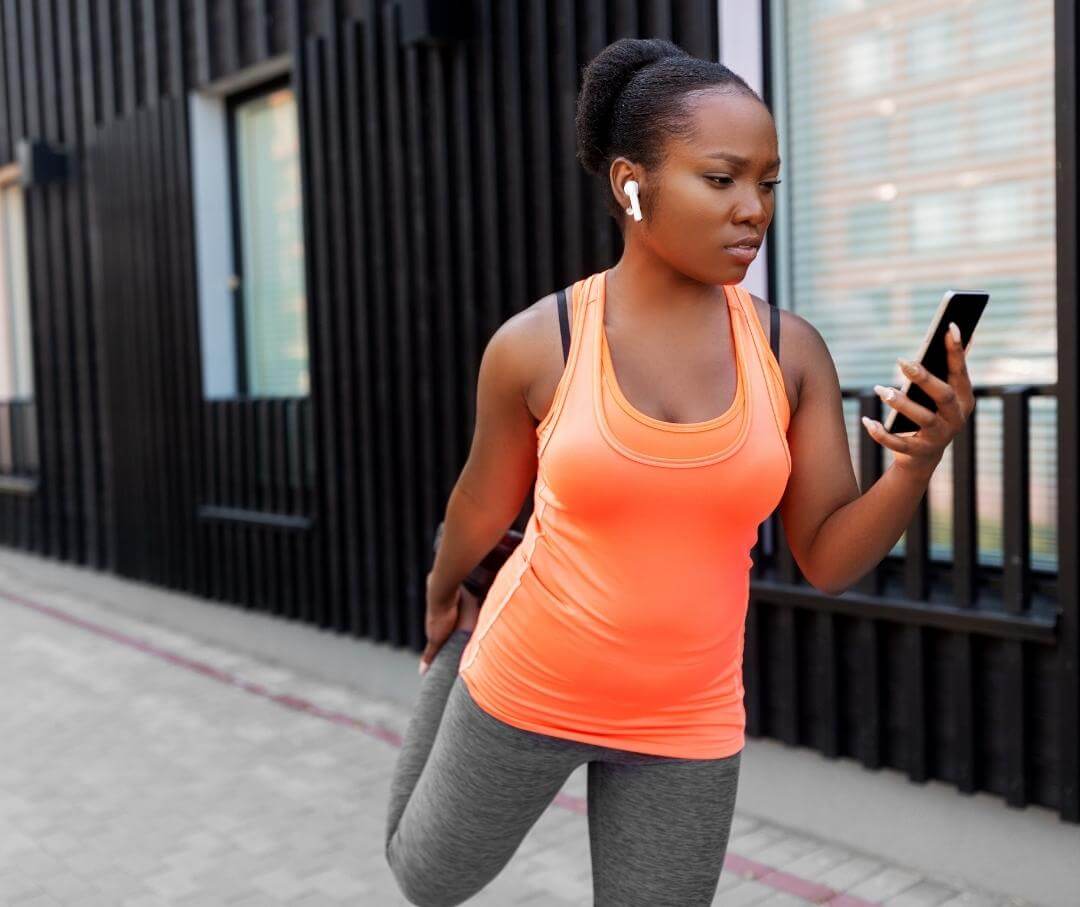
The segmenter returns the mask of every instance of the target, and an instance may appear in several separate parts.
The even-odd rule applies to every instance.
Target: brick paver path
[[[147,907],[165,905],[246,907],[405,904],[384,861],[382,836],[388,784],[408,716],[401,708],[118,613],[0,567],[0,904],[16,907],[68,904],[80,907]],[[1023,902],[963,891],[956,880],[923,878],[919,873],[737,813],[715,903],[727,907],[826,904],[842,907],[871,903],[900,907],[1019,904]],[[575,772],[499,877],[470,902],[475,905],[549,907],[591,904],[584,767]]]

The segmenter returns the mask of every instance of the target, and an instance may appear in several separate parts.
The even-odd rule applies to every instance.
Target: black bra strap
[[[774,305],[770,305],[770,315],[771,319],[770,324],[770,344],[773,354],[779,363],[779,349],[780,319],[778,306]]]
[[[572,291],[572,284],[569,288],[557,290],[557,299],[558,313],[562,342],[564,365],[567,363],[570,344],[570,328],[567,301],[567,297],[568,291]]]

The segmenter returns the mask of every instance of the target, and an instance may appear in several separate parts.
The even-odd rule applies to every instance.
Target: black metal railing
[[[904,536],[904,553],[888,555],[848,591],[857,595],[903,600],[921,612],[930,607],[1031,618],[1040,625],[1053,618],[1057,592],[1057,570],[1036,569],[1031,563],[1030,462],[1030,415],[1032,398],[1056,398],[1056,385],[988,385],[976,388],[976,411],[950,446],[952,489],[952,556],[948,559],[931,559],[928,495],[924,497]],[[978,401],[994,397],[1001,401],[1001,564],[979,563],[978,552],[976,441]],[[769,583],[803,587],[807,586],[784,538],[777,512],[764,524],[755,553],[754,579]],[[867,490],[884,472],[885,449],[861,430],[856,467],[861,489]],[[843,399],[857,401],[857,415],[882,420],[886,407],[872,389],[843,388]]]

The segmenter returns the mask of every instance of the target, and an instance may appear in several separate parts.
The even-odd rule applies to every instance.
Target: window
[[[846,388],[903,382],[894,357],[916,352],[930,317],[946,289],[987,289],[992,295],[968,356],[972,374],[980,384],[1049,383],[1056,381],[1053,0],[1038,0],[1018,5],[1007,0],[913,4],[895,0],[770,0],[771,47],[781,154],[791,179],[778,188],[777,301],[805,316],[823,332]],[[1056,570],[1054,400],[1035,399],[1031,411],[1032,567]],[[977,410],[979,560],[993,565],[1001,562],[1001,411],[989,400]],[[947,560],[951,551],[949,464],[943,460],[930,487],[932,556]],[[852,447],[862,432],[853,402],[846,405]],[[883,325],[889,342],[877,343]]]
[[[36,464],[33,406],[33,365],[30,318],[29,284],[23,190],[18,181],[17,167],[0,168],[0,475],[32,472]]]
[[[310,370],[307,337],[307,303],[305,286],[298,111],[288,75],[224,96],[195,93],[190,99],[201,318],[204,390],[207,397],[292,397],[308,395]]]

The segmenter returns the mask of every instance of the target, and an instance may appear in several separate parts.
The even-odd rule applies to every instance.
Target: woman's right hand
[[[431,584],[431,575],[427,574],[425,628],[427,643],[420,660],[419,673],[423,675],[444,643],[455,630],[459,620],[463,595],[469,594],[460,583],[448,596],[434,596]]]

